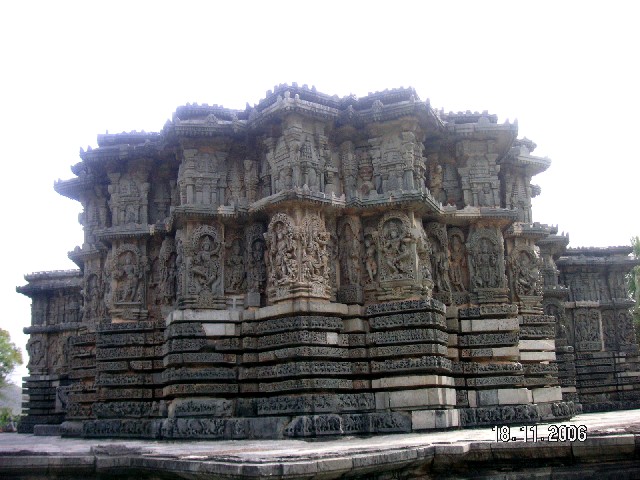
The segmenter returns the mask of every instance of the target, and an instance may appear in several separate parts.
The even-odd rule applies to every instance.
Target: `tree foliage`
[[[3,329],[0,329],[0,386],[5,385],[8,377],[17,365],[21,364],[23,361],[20,349],[11,341],[9,332]]]

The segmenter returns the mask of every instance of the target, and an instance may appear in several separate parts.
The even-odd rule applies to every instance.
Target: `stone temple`
[[[568,237],[532,220],[531,199],[541,191],[531,178],[550,167],[550,159],[533,156],[534,142],[517,138],[517,124],[501,123],[489,113],[445,113],[420,100],[413,89],[388,90],[359,98],[330,96],[295,84],[278,86],[256,105],[241,111],[206,105],[180,106],[160,133],[98,134],[98,148],[80,152],[81,161],[72,167],[75,178],[55,183],[56,191],[83,204],[84,243],[68,253],[79,270],[31,273],[18,291],[32,298],[32,322],[28,329],[29,376],[24,378],[24,392],[29,395],[21,430],[85,437],[202,438],[271,438],[404,432],[472,426],[532,423],[566,419],[579,412],[640,406],[640,360],[631,318],[625,275],[638,262],[629,258],[630,247],[568,249]]]

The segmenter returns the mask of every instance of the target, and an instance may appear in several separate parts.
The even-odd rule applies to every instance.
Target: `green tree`
[[[15,344],[11,341],[9,332],[3,329],[0,329],[0,387],[5,385],[8,377],[17,365],[21,364],[23,361],[21,352]]]

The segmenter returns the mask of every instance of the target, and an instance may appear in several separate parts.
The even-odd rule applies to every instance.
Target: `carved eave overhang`
[[[49,333],[54,333],[72,331],[77,331],[86,328],[86,325],[80,322],[71,322],[67,323],[52,325],[36,325],[23,328],[23,333],[30,335],[30,334]]]
[[[90,174],[82,174],[81,176],[65,180],[58,180],[54,182],[54,190],[61,195],[76,201],[81,201],[82,195],[85,192],[92,189],[95,185],[96,181],[94,176]]]
[[[561,285],[556,285],[552,286],[544,286],[543,293],[544,297],[551,298],[565,299],[569,297],[570,290],[568,287]]]
[[[101,255],[101,250],[92,245],[91,246],[83,245],[81,249],[78,245],[74,250],[68,252],[67,257],[72,261],[81,268],[83,268],[85,262],[90,259]]]
[[[418,101],[412,99],[397,103],[389,104],[378,104],[371,108],[359,111],[354,109],[350,106],[341,112],[337,122],[338,126],[349,125],[360,128],[371,124],[382,123],[410,117],[417,119],[419,125],[427,131],[441,131],[445,126],[428,103]]]
[[[247,131],[247,120],[237,120],[229,121],[209,118],[202,120],[183,120],[176,118],[173,124],[168,130],[173,132],[179,137],[201,137],[230,136]]]
[[[344,195],[339,197],[334,194],[328,195],[323,192],[312,191],[302,188],[294,188],[296,189],[284,190],[275,194],[258,200],[249,206],[249,213],[253,214],[263,211],[267,212],[273,209],[289,206],[294,207],[297,205],[304,206],[304,205],[317,207],[321,207],[325,210],[341,210],[345,208],[345,199]]]
[[[530,176],[534,176],[547,170],[551,164],[551,159],[544,157],[539,157],[531,155],[514,155],[510,152],[500,163],[504,165],[511,165],[523,169],[526,175]]]
[[[151,235],[150,226],[148,225],[136,224],[126,225],[127,226],[110,227],[98,230],[95,233],[96,237],[101,241],[110,242],[114,240],[122,240],[140,238],[145,238]]]
[[[565,251],[569,243],[569,236],[564,234],[563,235],[551,234],[537,241],[536,244],[542,249],[546,251],[555,256]],[[557,227],[556,230],[557,233]]]
[[[97,137],[98,147],[105,147],[121,145],[137,145],[160,142],[161,138],[161,134],[157,132],[131,131],[133,132],[125,132],[114,134],[98,134]]]
[[[480,224],[494,225],[502,228],[512,223],[517,220],[518,214],[516,210],[500,208],[486,207],[479,207],[467,206],[462,209],[458,209],[454,206],[448,205],[443,207],[443,212],[442,219],[453,225],[461,226],[473,223]]]
[[[278,97],[276,102],[265,108],[261,111],[253,110],[248,121],[248,126],[253,129],[258,129],[276,119],[280,119],[292,113],[297,113],[305,117],[326,121],[334,121],[338,116],[340,111],[335,108],[301,99],[297,94],[293,97],[287,95],[288,90],[283,97]]]
[[[512,145],[518,134],[518,127],[517,123],[510,123],[506,121],[502,124],[493,123],[490,117],[483,115],[475,123],[445,123],[445,130],[450,140],[455,141],[467,139],[470,140],[492,140],[496,142],[495,147],[496,152],[500,155],[506,154]]]
[[[628,271],[635,266],[640,265],[640,259],[636,259],[629,256],[633,250],[631,246],[615,246],[613,247],[591,247],[569,248],[564,253],[556,262],[559,267],[579,267],[594,268],[598,270],[606,269],[610,270],[612,269],[624,271]]]
[[[364,209],[382,211],[404,209],[411,209],[417,214],[421,216],[434,216],[438,217],[442,215],[443,211],[442,205],[435,199],[427,189],[422,190],[402,191],[395,191],[364,198],[355,198],[349,201],[346,205],[348,213],[357,213],[357,209]]]
[[[55,271],[51,271],[37,272],[25,275],[24,278],[29,284],[16,287],[17,292],[30,297],[34,295],[55,290],[74,289],[80,288],[82,281],[82,274],[80,270],[59,270]]]
[[[94,149],[90,149],[86,151],[81,151],[80,156],[85,163],[89,165],[99,164],[103,164],[110,161],[119,161],[136,159],[141,158],[155,158],[163,151],[163,143],[159,141],[152,143],[150,141],[143,144],[134,145],[130,144],[124,144],[110,145]]]
[[[171,215],[166,228],[170,230],[175,227],[180,228],[188,221],[199,221],[208,222],[217,219],[239,219],[247,216],[249,211],[249,207],[240,205],[222,206],[190,205],[182,205],[171,207]],[[152,226],[154,230],[155,234],[155,226]]]
[[[532,224],[517,222],[509,227],[503,234],[507,237],[515,237],[539,240],[549,236],[552,230],[550,226],[536,222]]]

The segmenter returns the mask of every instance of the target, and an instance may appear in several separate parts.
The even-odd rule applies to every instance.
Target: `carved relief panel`
[[[362,231],[359,217],[353,216],[347,216],[340,219],[338,226],[338,255],[340,288],[338,294],[339,301],[343,303],[362,303],[363,299],[363,295],[361,286],[363,273],[362,264],[363,253],[362,250]]]
[[[465,240],[465,236],[463,231],[456,227],[448,229],[448,243],[450,264],[449,273],[451,289],[455,293],[459,293],[468,292],[469,288],[469,273]]]
[[[541,260],[532,246],[522,245],[514,248],[510,255],[508,261],[510,277],[510,287],[515,299],[523,301],[530,297],[538,297],[542,295],[542,291],[543,283],[540,271],[542,264]]]
[[[416,239],[412,234],[412,226],[407,216],[399,212],[392,212],[384,215],[378,222],[378,249],[379,253],[378,264],[380,265],[379,280],[381,284],[399,281],[417,281],[416,243]]]
[[[523,174],[513,172],[505,177],[505,187],[504,191],[505,201],[505,207],[509,209],[515,209],[518,213],[518,222],[532,223],[531,210],[531,203],[532,191],[530,183],[530,177]]]
[[[228,230],[225,233],[225,292],[233,294],[245,293],[246,289],[247,281],[245,265],[245,245],[243,236],[240,230]]]
[[[575,348],[579,351],[601,351],[603,346],[601,319],[600,312],[595,309],[590,309],[580,308],[573,311],[575,338]]]
[[[499,288],[506,288],[506,283],[504,257],[504,247],[501,233],[497,229],[481,228],[473,231],[469,239],[467,246],[470,259],[470,269],[471,287],[474,289]]]
[[[479,303],[503,303],[508,301],[507,295],[508,291],[505,270],[504,247],[502,234],[498,228],[477,228],[470,234],[467,246],[469,257],[470,288],[477,296]]]
[[[148,196],[150,188],[150,183],[148,183],[148,172],[142,168],[138,168],[137,170],[125,173],[109,173],[110,184],[108,190],[110,195],[109,204],[112,216],[112,226],[139,225],[146,225],[148,222]]]
[[[83,210],[79,215],[78,221],[83,227],[85,248],[96,248],[96,239],[95,235],[96,231],[110,226],[111,220],[106,194],[100,186],[96,186],[93,190],[87,193],[82,200]]]
[[[451,303],[451,293],[452,289],[450,279],[450,267],[448,242],[446,226],[439,223],[428,223],[427,228],[428,237],[432,249],[431,260],[431,271],[433,276],[434,286],[434,292],[438,294],[440,299],[446,303]]]
[[[480,141],[464,140],[457,143],[457,156],[461,160],[458,170],[461,180],[465,205],[481,207],[500,207],[500,182],[498,176],[501,167],[495,163],[499,156],[494,152],[495,147],[492,141]]]
[[[253,223],[246,228],[245,233],[245,240],[247,248],[246,270],[247,294],[247,302],[248,306],[261,306],[261,296],[264,292],[267,278],[267,270],[265,262],[266,246],[264,236],[265,226],[261,223]]]
[[[295,118],[289,118],[290,124],[284,128],[283,134],[278,138],[268,138],[263,141],[267,150],[266,157],[271,175],[272,194],[295,188],[304,188],[317,192],[325,192],[325,181],[328,172],[332,182],[337,181],[334,174],[338,171],[333,164],[327,138],[323,132],[324,126],[318,124],[304,123]]]
[[[574,345],[573,331],[571,329],[566,314],[563,302],[556,298],[552,298],[547,300],[543,308],[544,314],[547,315],[554,316],[556,319],[555,330],[556,328],[556,339],[557,345]]]
[[[224,195],[226,184],[226,173],[223,169],[228,154],[222,146],[218,149],[208,146],[199,148],[184,148],[182,161],[178,174],[178,188],[181,205],[217,206],[224,204]]]
[[[86,323],[92,322],[96,322],[107,316],[112,301],[111,276],[111,253],[109,250],[106,255],[102,254],[95,254],[90,258],[85,260],[84,267],[83,287],[81,292],[82,296],[82,321]]]
[[[268,293],[269,301],[274,302],[304,293],[316,297],[329,298],[331,291],[329,283],[330,270],[329,259],[329,252],[330,235],[321,216],[315,212],[306,212],[299,211],[294,214],[299,223],[297,226],[293,217],[283,212],[275,214],[270,221],[265,237],[267,248]]]
[[[181,304],[195,307],[212,308],[223,306],[224,280],[224,239],[221,225],[199,225],[197,226],[190,226],[185,239],[180,238],[180,243],[176,255],[176,261],[182,274],[181,290]]]

